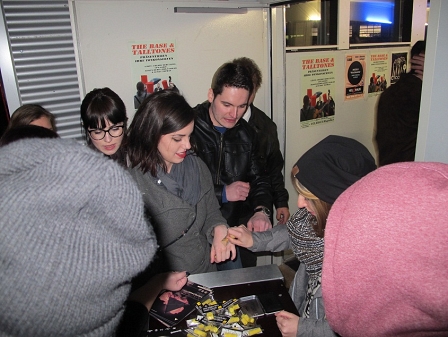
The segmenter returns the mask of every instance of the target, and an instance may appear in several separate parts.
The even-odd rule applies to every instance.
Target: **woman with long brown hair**
[[[227,233],[227,224],[221,213],[214,191],[214,187],[210,172],[204,162],[194,153],[190,139],[194,127],[195,113],[183,96],[171,90],[164,90],[152,94],[142,102],[134,117],[129,129],[127,148],[127,159],[130,172],[142,192],[146,210],[150,218],[156,233],[159,245],[159,259],[151,266],[151,272],[160,272],[180,270],[188,270],[191,274],[216,271],[216,264],[235,256],[235,245],[223,241]]]

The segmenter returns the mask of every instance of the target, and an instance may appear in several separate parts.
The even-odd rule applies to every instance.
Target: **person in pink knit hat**
[[[440,163],[407,162],[387,165],[376,170],[349,187],[334,203],[327,220],[322,277],[322,290],[328,322],[335,332],[345,337],[357,336],[448,336],[448,165]]]

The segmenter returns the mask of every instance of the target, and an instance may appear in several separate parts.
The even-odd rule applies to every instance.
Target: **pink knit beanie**
[[[448,336],[448,165],[440,163],[424,163],[410,162],[384,166],[369,174],[347,189],[335,202],[330,212],[326,225],[322,286],[327,318],[334,331],[344,337],[357,336]]]

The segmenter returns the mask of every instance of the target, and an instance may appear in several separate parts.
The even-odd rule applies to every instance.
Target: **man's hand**
[[[288,208],[286,207],[280,207],[282,208],[277,208],[276,213],[276,218],[279,224],[285,224],[288,220],[290,216],[290,213]]]
[[[228,229],[228,233],[227,237],[230,243],[243,247],[248,248],[249,248],[253,246],[253,241],[252,232],[248,230],[246,226],[242,225],[238,226],[240,227],[232,227]]]
[[[264,213],[260,212],[256,212],[249,220],[247,223],[247,228],[251,231],[260,232],[265,231],[273,227],[272,226],[272,225],[269,218]]]
[[[214,228],[213,243],[211,248],[210,259],[210,263],[219,263],[228,260],[230,257],[233,261],[236,257],[236,249],[234,244],[226,240],[228,229],[225,225],[219,225]]]
[[[236,181],[225,187],[226,191],[226,197],[228,201],[245,201],[249,194],[250,188],[250,184],[246,182],[240,181]]]
[[[296,337],[297,333],[299,320],[299,316],[296,315],[286,311],[281,311],[275,314],[278,328],[282,334],[282,337]]]
[[[425,57],[425,53],[423,52],[419,53],[421,54],[415,55],[411,58],[411,69],[414,70],[415,74],[415,76],[421,79],[421,81],[423,77],[424,65]]]

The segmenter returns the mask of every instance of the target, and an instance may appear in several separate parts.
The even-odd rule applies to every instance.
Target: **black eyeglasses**
[[[95,140],[101,140],[105,137],[106,133],[107,132],[110,136],[115,138],[119,137],[123,134],[124,130],[124,125],[114,125],[107,129],[98,129],[88,130],[88,132],[91,138]]]

